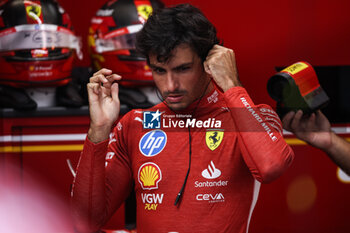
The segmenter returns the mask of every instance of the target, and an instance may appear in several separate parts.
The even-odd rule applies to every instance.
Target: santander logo
[[[214,179],[220,177],[221,173],[221,171],[215,167],[214,163],[213,162],[212,160],[208,166],[208,168],[202,171],[202,176],[207,179]]]

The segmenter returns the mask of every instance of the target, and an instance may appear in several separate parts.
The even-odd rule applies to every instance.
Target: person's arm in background
[[[350,143],[345,140],[331,131],[331,126],[328,120],[320,110],[308,116],[304,115],[302,111],[300,110],[296,112],[290,112],[284,116],[282,122],[285,129],[294,133],[297,138],[306,142],[310,145],[320,149],[327,153],[331,160],[345,172],[350,176]]]

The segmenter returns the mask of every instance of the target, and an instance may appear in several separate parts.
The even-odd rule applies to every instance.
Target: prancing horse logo
[[[223,130],[208,130],[206,133],[206,143],[209,149],[214,150],[221,144],[224,134]]]
[[[34,5],[32,5],[26,6],[26,11],[28,16],[33,19],[33,20],[38,21],[39,18],[40,20],[41,10],[41,6],[36,4]]]

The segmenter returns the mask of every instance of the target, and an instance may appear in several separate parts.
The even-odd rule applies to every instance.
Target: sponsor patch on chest
[[[167,136],[165,132],[161,130],[152,130],[144,135],[140,140],[139,145],[139,149],[142,154],[147,157],[151,157],[156,155],[160,153],[165,147],[167,142]]]
[[[208,130],[207,129],[205,138],[206,140],[206,144],[210,150],[214,151],[217,147],[218,148],[222,141],[224,136],[224,131],[222,130]]]

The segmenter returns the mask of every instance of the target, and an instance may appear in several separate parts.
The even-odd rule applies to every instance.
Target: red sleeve
[[[122,123],[118,123],[111,135],[110,139],[97,144],[92,143],[87,137],[81,154],[77,168],[76,176],[73,183],[72,200],[73,215],[78,232],[96,232],[102,227],[128,196],[132,187],[132,176],[129,158],[127,155],[126,146],[124,142],[124,137],[125,131],[122,127]]]
[[[289,166],[294,158],[294,154],[291,148],[284,140],[282,134],[282,127],[280,119],[270,106],[266,105],[260,105],[256,106],[251,99],[246,91],[243,87],[233,87],[224,93],[226,103],[230,109],[236,127],[239,133],[239,141],[243,156],[243,158],[255,179],[261,182],[266,183],[270,182],[279,177]]]

